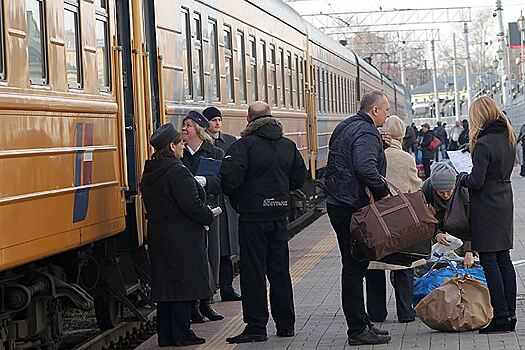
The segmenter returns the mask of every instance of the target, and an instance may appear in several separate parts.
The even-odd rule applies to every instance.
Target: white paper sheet
[[[447,153],[454,167],[459,173],[464,172],[471,174],[470,173],[473,167],[472,160],[471,156],[469,152],[455,151],[447,151]]]

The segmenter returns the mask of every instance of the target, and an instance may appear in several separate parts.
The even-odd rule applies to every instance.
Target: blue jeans
[[[497,252],[479,253],[480,263],[484,270],[490,295],[492,306],[494,310],[494,318],[507,318],[516,316],[516,274],[510,256],[509,249]]]

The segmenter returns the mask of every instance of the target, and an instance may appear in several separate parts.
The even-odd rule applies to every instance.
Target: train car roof
[[[382,79],[382,75],[378,69],[374,66],[365,61],[364,59],[357,55],[356,55],[359,65],[376,77],[381,80]]]
[[[281,21],[289,25],[305,35],[307,31],[305,24],[307,22],[291,7],[286,4],[281,0],[245,0],[248,2]]]
[[[383,82],[387,85],[393,89],[395,89],[395,83],[386,76],[384,75],[382,76],[383,78]]]
[[[332,38],[322,32],[317,28],[311,24],[305,20],[308,36],[310,40],[336,54],[342,58],[356,65],[356,56],[351,50],[347,49],[340,44]]]
[[[396,83],[394,84],[397,91],[401,93],[405,94],[405,87],[400,83]]]

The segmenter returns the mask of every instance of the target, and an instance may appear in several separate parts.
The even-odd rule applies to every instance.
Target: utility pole
[[[435,115],[436,121],[440,121],[439,99],[437,87],[437,71],[436,67],[435,48],[435,44],[434,40],[431,40],[431,46],[433,65],[433,79],[434,97],[435,111]]]
[[[404,59],[404,50],[401,50],[400,53],[400,62],[401,78],[401,82],[404,87],[405,84],[405,76]]]
[[[472,102],[472,97],[471,86],[470,77],[471,67],[470,62],[471,60],[469,50],[468,32],[468,28],[467,23],[464,23],[464,30],[465,52],[465,56],[466,54],[465,63],[465,71],[467,99],[467,104],[466,108],[467,114]]]
[[[503,107],[505,107],[507,103],[509,95],[509,87],[507,81],[509,73],[508,74],[508,69],[507,52],[505,43],[505,39],[503,22],[502,5],[501,0],[496,0],[496,12],[498,17],[499,27],[499,33],[497,34],[499,43],[500,43],[501,57],[498,57],[502,60],[500,67],[501,76],[502,96]]]
[[[456,121],[459,121],[460,119],[461,114],[459,100],[459,90],[457,78],[457,60],[456,41],[456,37],[454,32],[453,35],[453,70],[454,90],[455,112]]]

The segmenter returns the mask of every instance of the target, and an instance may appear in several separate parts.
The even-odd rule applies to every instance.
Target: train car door
[[[318,149],[317,115],[316,100],[314,90],[314,85],[312,70],[312,59],[310,51],[310,44],[308,41],[307,46],[306,58],[304,62],[305,66],[304,70],[306,75],[305,80],[305,105],[308,121],[308,143],[310,174],[313,181],[316,177],[316,168]]]

